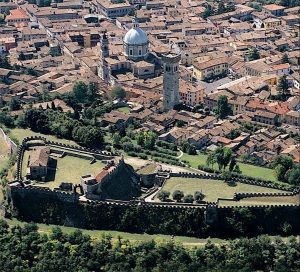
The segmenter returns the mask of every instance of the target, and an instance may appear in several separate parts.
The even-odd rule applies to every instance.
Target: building
[[[285,118],[284,123],[294,126],[299,126],[300,124],[300,112],[298,111],[292,111],[294,110],[290,111],[286,114]]]
[[[7,16],[6,16],[5,20],[9,26],[11,26],[26,25],[30,22],[30,18],[23,9],[20,8],[16,9],[10,10],[10,14]]]
[[[262,7],[262,10],[267,13],[271,14],[275,16],[280,16],[284,15],[284,11],[285,7],[279,5],[273,4],[268,4],[270,5],[266,5]]]
[[[107,62],[106,58],[110,57],[109,56],[109,43],[107,34],[104,32],[101,38],[100,45],[100,62],[98,68],[98,75],[105,83],[109,83],[110,81],[110,68]]]
[[[118,76],[128,73],[132,73],[134,77],[142,79],[151,78],[161,73],[161,63],[160,59],[149,51],[149,41],[146,33],[140,28],[137,20],[133,18],[133,24],[131,29],[126,34],[123,39],[123,50],[110,56],[109,47],[109,39],[106,33],[103,35],[100,41],[100,59],[98,67],[98,75],[107,83],[117,84],[116,83]]]
[[[0,54],[6,53],[7,52],[11,49],[16,47],[17,45],[16,41],[14,37],[4,37],[0,38]]]
[[[50,147],[38,147],[38,148],[33,149],[29,157],[28,162],[27,168],[27,172],[26,176],[29,178],[34,179],[40,179],[44,180],[46,178],[47,174],[50,151]]]
[[[170,54],[168,55],[164,55],[163,54],[162,59],[164,63],[163,88],[163,108],[167,111],[171,109],[176,105],[179,104],[179,62],[181,58],[181,57],[180,53],[179,55]]]
[[[190,106],[194,106],[198,105],[203,102],[204,93],[204,89],[200,87],[194,87],[190,82],[182,81],[184,80],[180,81],[180,86],[179,90],[180,100],[183,104]]]
[[[138,23],[136,19],[133,19],[133,26],[126,34],[123,40],[124,51],[124,55],[129,59],[133,60],[137,60],[146,58],[148,54],[149,41],[148,40],[147,34],[140,28]]]
[[[117,17],[120,17],[128,15],[128,14],[134,10],[134,6],[131,5],[125,1],[124,2],[113,0],[97,0],[96,2],[98,11],[105,16],[113,19]]]
[[[210,78],[227,73],[228,73],[228,58],[226,57],[221,57],[223,58],[218,58],[206,61],[199,63],[194,63],[193,71],[193,75],[194,79],[198,80],[202,80]]]

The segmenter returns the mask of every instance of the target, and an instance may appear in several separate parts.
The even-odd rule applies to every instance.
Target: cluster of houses
[[[296,134],[300,124],[299,31],[299,7],[285,7],[274,4],[261,6],[259,10],[252,8],[252,2],[247,0],[235,1],[234,10],[204,17],[208,2],[214,10],[218,10],[218,3],[204,0],[163,1],[129,0],[122,1],[110,0],[65,0],[58,3],[52,1],[46,8],[44,1],[36,1],[36,5],[23,0],[15,3],[0,2],[0,11],[6,15],[4,24],[0,25],[0,55],[8,57],[11,67],[0,68],[0,107],[5,106],[13,99],[18,99],[22,105],[21,111],[12,111],[11,115],[18,115],[30,104],[38,108],[58,107],[67,112],[74,112],[66,103],[54,97],[71,91],[76,81],[97,82],[101,95],[110,92],[113,85],[122,86],[126,91],[126,102],[131,109],[129,114],[115,110],[97,119],[98,124],[119,127],[125,126],[135,120],[142,124],[143,129],[156,132],[160,139],[172,142],[187,141],[199,148],[224,145],[241,154],[252,154],[263,160],[270,160],[276,152],[292,154],[295,161],[299,161],[297,142],[289,136],[289,132]],[[172,68],[179,79],[178,94],[180,102],[191,108],[202,104],[204,110],[199,112],[163,110],[164,90],[172,91],[173,85],[168,88],[164,76],[166,72],[173,73],[161,59],[171,53],[180,56],[179,68],[174,64]],[[233,114],[227,120],[218,120],[212,113],[218,102],[219,97],[226,95]],[[235,139],[228,139],[228,134],[233,130],[239,130],[242,121],[260,125],[266,128],[250,133],[245,131]],[[282,75],[287,77],[290,94],[287,101],[274,100],[278,92],[277,86]],[[38,98],[45,93],[50,96],[50,101],[41,103]],[[285,131],[278,134],[273,126],[281,126]],[[253,60],[252,51],[256,49],[259,55]],[[172,78],[168,79],[167,84],[172,84]],[[274,145],[281,145],[275,151]]]

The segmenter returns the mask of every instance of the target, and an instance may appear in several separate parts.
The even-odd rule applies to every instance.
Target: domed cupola
[[[140,28],[138,23],[136,19],[133,19],[133,26],[126,34],[123,40],[124,50],[124,55],[130,59],[135,60],[143,59],[147,56],[148,52],[149,41],[146,33]]]

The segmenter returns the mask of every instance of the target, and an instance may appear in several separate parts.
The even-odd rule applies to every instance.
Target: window
[[[129,51],[129,55],[133,55],[133,50],[131,48]]]
[[[139,55],[142,55],[142,51],[140,49],[139,51]]]

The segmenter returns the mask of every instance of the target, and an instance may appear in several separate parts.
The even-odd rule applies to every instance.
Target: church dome
[[[126,43],[128,45],[140,45],[148,43],[148,39],[147,35],[142,29],[138,28],[131,28],[126,34],[124,38],[124,43]]]

